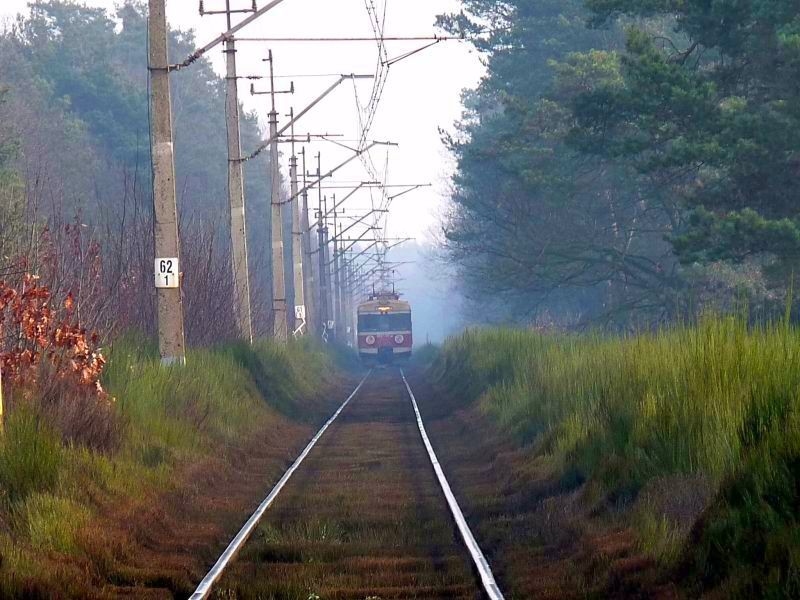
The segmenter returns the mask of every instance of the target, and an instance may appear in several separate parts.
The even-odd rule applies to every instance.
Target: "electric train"
[[[365,302],[358,306],[358,350],[362,361],[367,364],[388,364],[408,361],[412,353],[413,339],[411,306],[409,302],[400,299],[400,295],[394,292],[388,293],[375,293]]]

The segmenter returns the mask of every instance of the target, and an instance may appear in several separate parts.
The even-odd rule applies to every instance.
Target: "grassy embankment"
[[[326,408],[320,404],[299,404],[318,395],[333,369],[331,358],[311,345],[293,344],[283,348],[265,342],[252,348],[243,345],[190,352],[187,367],[162,369],[153,351],[137,350],[133,344],[119,343],[112,349],[103,384],[116,401],[102,423],[76,423],[78,437],[65,429],[63,418],[57,426],[44,406],[36,402],[18,403],[8,416],[0,450],[0,591],[3,597],[35,596],[49,589],[70,595],[56,565],[86,558],[80,532],[92,523],[98,503],[136,503],[159,492],[171,492],[179,483],[179,470],[242,443],[257,431],[266,431],[275,418],[318,419]],[[92,440],[92,429],[98,433]]]
[[[433,365],[435,374],[465,400],[478,400],[480,409],[521,444],[528,445],[539,471],[560,481],[564,491],[583,486],[586,498],[620,507],[638,535],[642,549],[668,567],[690,574],[688,580],[704,589],[715,588],[727,597],[798,597],[800,589],[800,330],[781,324],[752,328],[734,318],[707,318],[695,327],[684,327],[627,337],[542,335],[525,331],[499,330],[472,331],[447,343]]]

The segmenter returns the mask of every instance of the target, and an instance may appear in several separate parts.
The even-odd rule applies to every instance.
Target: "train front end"
[[[395,295],[383,295],[374,297],[358,307],[358,344],[359,354],[364,364],[389,364],[408,361],[412,355],[413,337],[411,307],[409,303],[401,300]]]

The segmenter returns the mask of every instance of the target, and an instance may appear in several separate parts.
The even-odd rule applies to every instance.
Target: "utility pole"
[[[333,248],[334,258],[333,256],[334,287],[333,300],[334,304],[335,336],[338,342],[343,339],[342,332],[343,331],[341,281],[340,254],[340,230],[336,209],[333,212],[333,225],[334,229]],[[333,197],[333,204],[336,205],[335,194]]]
[[[335,323],[336,316],[334,306],[334,292],[332,276],[331,242],[330,235],[330,222],[326,217],[325,222],[325,246],[324,250],[325,258],[325,263],[326,301],[326,310],[329,320],[329,326],[332,322],[333,326],[329,328],[331,334],[335,336],[336,321]],[[327,213],[328,200],[327,196],[324,196],[324,207]]]
[[[239,110],[235,34],[283,2],[285,0],[273,0],[261,8],[257,7],[256,0],[252,0],[252,8],[232,9],[230,0],[225,0],[225,9],[205,11],[204,1],[200,0],[199,5],[200,15],[225,15],[227,27],[226,31],[188,57],[174,68],[181,69],[191,65],[219,44],[224,44],[226,59],[226,118],[228,149],[228,186],[230,213],[229,217],[231,234],[231,257],[234,287],[234,311],[240,337],[252,343],[253,338],[252,315],[248,258],[243,173],[243,158],[241,154],[241,142]],[[244,20],[233,26],[231,16],[236,13],[251,13]],[[163,13],[165,0],[160,0],[157,3]],[[151,1],[151,16],[154,4]]]
[[[317,225],[319,249],[319,277],[320,281],[319,288],[320,295],[319,308],[319,319],[321,323],[321,336],[327,342],[327,329],[330,314],[328,308],[329,286],[329,267],[327,263],[327,221],[326,217],[327,211],[327,203],[324,201],[320,182],[318,201],[318,221]],[[321,179],[321,153],[317,153],[317,179]]]
[[[275,98],[276,94],[274,78],[274,63],[272,51],[270,49],[268,61],[270,65],[270,82],[271,110],[269,114],[270,142],[271,196],[272,234],[272,251],[274,339],[280,342],[288,341],[288,328],[284,255],[283,228],[283,209],[281,198],[280,176],[278,146],[278,117]]]
[[[351,338],[351,340],[355,347],[357,344],[357,315],[356,311],[359,300],[357,296],[356,281],[356,273],[354,263],[351,262],[348,269],[350,281],[350,289],[349,293],[350,303]]]
[[[305,190],[301,196],[302,200],[302,204],[300,208],[303,250],[305,258],[305,268],[303,269],[304,287],[304,295],[307,307],[307,328],[310,334],[316,333],[318,324],[317,322],[318,314],[316,308],[314,271],[311,260],[311,244],[309,214],[309,201],[306,177],[307,172],[306,159],[306,151],[304,147],[301,152],[302,156],[303,186]]]
[[[354,311],[353,304],[353,291],[352,286],[353,282],[352,267],[352,254],[349,260],[346,255],[343,265],[344,267],[344,281],[343,288],[344,292],[345,330],[347,333],[347,342],[348,346],[352,345],[354,338],[353,334],[354,330],[353,315]]]
[[[230,210],[231,251],[234,282],[234,298],[235,314],[240,337],[249,343],[253,342],[253,336],[247,244],[243,167],[241,154],[240,121],[235,39],[230,37],[225,40],[226,68],[226,118],[228,145],[228,187]],[[226,0],[225,12],[227,20],[227,30],[231,29],[232,25],[230,0]]]
[[[292,329],[295,337],[304,335],[307,328],[308,317],[306,304],[305,281],[303,259],[304,250],[303,245],[304,239],[301,218],[301,206],[302,200],[298,195],[298,160],[295,149],[294,126],[293,124],[291,134],[292,138],[291,145],[292,151],[290,161],[290,173],[292,201],[292,242],[295,307],[295,311]],[[290,118],[294,123],[294,111],[292,108]]]
[[[181,293],[182,277],[180,270],[180,251],[176,197],[173,136],[165,0],[149,0],[149,72],[151,91],[151,137],[153,168],[155,270],[159,347],[162,365],[184,364],[186,359],[183,309]]]

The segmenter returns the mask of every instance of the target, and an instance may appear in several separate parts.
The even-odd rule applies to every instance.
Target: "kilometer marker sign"
[[[306,320],[306,309],[305,305],[296,305],[295,308],[295,319],[305,322]]]
[[[175,289],[179,288],[179,278],[180,271],[178,258],[156,258],[154,270],[155,276],[155,287],[158,289]]]

